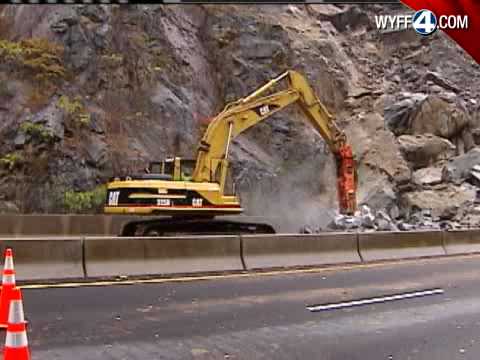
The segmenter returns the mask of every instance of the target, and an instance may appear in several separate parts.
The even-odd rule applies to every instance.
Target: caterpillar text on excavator
[[[240,214],[243,210],[238,197],[234,193],[226,194],[229,148],[232,140],[248,129],[294,103],[298,104],[307,120],[326,142],[336,159],[337,167],[337,184],[340,212],[344,214],[353,214],[356,208],[356,175],[355,162],[351,146],[347,142],[345,133],[338,128],[333,117],[317,97],[305,78],[297,71],[286,71],[247,96],[229,104],[210,122],[199,145],[196,160],[184,159],[177,157],[150,164],[145,174],[114,178],[108,184],[108,191],[104,212],[108,214],[148,215],[156,217],[132,221],[124,227],[121,236],[166,236],[172,234],[227,234],[250,233],[275,233],[273,227],[265,223],[253,223],[215,219],[216,216]],[[287,87],[273,92],[280,83],[285,83]]]

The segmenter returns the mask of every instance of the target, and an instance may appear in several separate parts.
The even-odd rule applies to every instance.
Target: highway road
[[[334,360],[417,359],[429,360],[480,359],[480,255],[375,264],[322,270],[243,276],[233,275],[207,280],[66,288],[27,288],[23,291],[26,316],[30,321],[28,333],[33,359],[66,359],[70,360],[103,359],[153,360],[158,359],[311,359]],[[401,301],[314,313],[307,310],[307,305],[344,301],[426,289],[443,288],[443,294]]]

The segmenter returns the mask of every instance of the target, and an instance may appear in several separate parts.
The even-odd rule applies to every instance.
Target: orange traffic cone
[[[5,251],[5,260],[3,273],[2,280],[2,290],[0,296],[0,328],[6,328],[8,324],[8,318],[9,308],[12,292],[16,288],[15,278],[15,274],[13,262],[13,254],[12,249],[8,248]]]
[[[28,343],[26,329],[26,323],[25,321],[23,307],[21,291],[18,287],[11,291],[11,298],[9,311],[7,331],[4,352],[4,360],[30,360],[30,352],[28,347]]]

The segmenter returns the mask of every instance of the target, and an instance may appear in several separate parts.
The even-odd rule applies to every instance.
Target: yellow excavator
[[[217,115],[210,122],[199,145],[196,160],[184,159],[177,157],[150,163],[144,174],[113,178],[107,185],[108,190],[104,212],[110,214],[147,215],[155,217],[131,221],[122,230],[122,236],[162,236],[181,233],[192,234],[275,233],[273,227],[266,223],[253,223],[215,219],[220,215],[237,215],[243,211],[239,199],[234,193],[226,194],[229,149],[232,141],[243,132],[292,104],[297,103],[307,120],[326,142],[336,159],[337,165],[337,185],[340,213],[352,215],[356,209],[356,171],[352,148],[347,142],[345,133],[338,128],[333,117],[317,97],[305,78],[300,73],[293,71],[286,71],[247,96],[229,104]],[[274,91],[280,83],[285,83],[287,87]]]

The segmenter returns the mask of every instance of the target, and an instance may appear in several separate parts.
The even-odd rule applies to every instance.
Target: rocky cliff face
[[[65,193],[83,192],[86,208],[91,207],[91,190],[114,174],[130,171],[148,161],[174,154],[185,157],[194,156],[204,119],[215,115],[227,102],[245,95],[286,69],[299,70],[306,75],[320,98],[336,116],[339,126],[345,129],[357,155],[360,179],[359,200],[376,209],[385,208],[394,217],[407,216],[418,207],[439,207],[431,192],[442,193],[438,186],[453,187],[452,194],[460,193],[457,206],[471,200],[475,189],[469,173],[476,160],[470,161],[466,171],[454,182],[449,174],[459,172],[442,168],[455,166],[455,157],[475,150],[480,137],[477,131],[480,81],[479,66],[442,33],[424,39],[409,31],[381,34],[373,25],[375,13],[408,12],[402,6],[264,6],[4,6],[0,8],[0,151],[1,159],[0,190],[4,211],[58,212],[77,208],[65,202]],[[295,109],[290,109],[253,128],[236,140],[232,149],[233,173],[245,206],[250,214],[269,214],[283,217],[295,227],[308,223],[323,226],[328,222],[336,206],[334,162],[323,141],[302,119]]]

